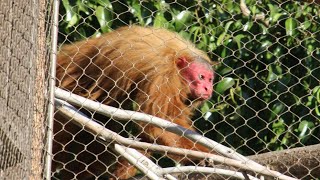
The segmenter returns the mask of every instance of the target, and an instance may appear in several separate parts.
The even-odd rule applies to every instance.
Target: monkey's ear
[[[185,57],[180,57],[176,60],[176,64],[179,69],[186,68],[184,67],[188,66],[189,63]]]

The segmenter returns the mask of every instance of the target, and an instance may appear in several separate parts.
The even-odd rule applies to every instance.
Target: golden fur
[[[136,110],[162,118],[167,119],[182,126],[193,130],[190,118],[194,108],[202,102],[188,100],[188,95],[190,92],[187,82],[179,74],[179,70],[176,65],[176,62],[179,57],[185,57],[190,63],[198,59],[205,60],[209,64],[210,60],[205,53],[195,48],[194,45],[183,39],[177,34],[164,29],[147,28],[136,26],[129,27],[123,27],[97,38],[93,38],[63,46],[60,51],[58,56],[57,75],[57,86],[90,99],[95,100],[108,105],[124,108],[130,108],[132,104],[132,99],[137,105]],[[142,139],[146,141],[171,146],[206,151],[207,149],[186,139],[150,125],[142,125],[143,129]],[[126,179],[136,172],[124,165],[116,170],[116,175]],[[131,173],[127,176],[123,176],[123,170],[125,168]],[[173,157],[179,160],[181,157]]]

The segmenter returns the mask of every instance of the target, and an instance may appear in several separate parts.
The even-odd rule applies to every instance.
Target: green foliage
[[[60,42],[79,40],[91,36],[96,36],[121,26],[131,24],[138,24],[145,26],[163,27],[177,32],[197,45],[197,47],[207,52],[214,61],[221,62],[216,68],[215,92],[211,100],[202,107],[198,114],[205,114],[204,118],[195,118],[195,123],[200,131],[205,132],[206,136],[235,148],[241,153],[245,155],[318,143],[320,139],[320,85],[320,6],[296,1],[278,1],[266,0],[258,1],[246,0],[251,13],[248,17],[241,12],[240,5],[232,0],[202,1],[156,1],[120,0],[116,1],[102,0],[63,0],[61,6],[60,32],[59,37]],[[254,19],[262,13],[266,14],[263,20]]]

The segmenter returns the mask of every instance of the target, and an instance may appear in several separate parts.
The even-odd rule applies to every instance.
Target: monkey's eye
[[[200,80],[204,80],[205,76],[204,78],[204,75],[200,74],[199,77]]]

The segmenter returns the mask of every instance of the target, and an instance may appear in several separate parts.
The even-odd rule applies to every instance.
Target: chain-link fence
[[[270,0],[256,1],[235,0],[213,1],[192,1],[86,0],[61,0],[59,11],[59,34],[55,36],[55,26],[47,26],[59,10],[52,8],[54,1],[45,3],[32,1],[16,2],[2,0],[0,9],[1,27],[0,95],[2,120],[0,127],[0,177],[10,179],[125,179],[133,177],[140,179],[230,179],[234,178],[245,179],[270,178],[287,179],[318,179],[320,175],[319,143],[320,139],[320,25],[320,6],[318,1],[274,1]],[[50,58],[46,47],[58,40],[59,54],[52,45]],[[54,64],[57,56],[56,67],[49,68],[49,58]],[[54,103],[56,109],[53,119],[51,111]],[[56,78],[49,78],[56,69]],[[54,89],[52,79],[58,88]],[[49,37],[53,30],[52,41]]]
[[[174,150],[170,149],[166,153],[152,146],[162,145],[206,152],[211,149],[227,157],[241,161],[227,153],[228,149],[219,149],[217,145],[210,141],[191,134],[187,129],[192,130],[235,150],[244,156],[255,155],[254,160],[284,174],[300,178],[319,178],[318,146],[309,146],[319,143],[320,63],[320,22],[319,18],[320,8],[317,2],[271,1],[162,1],[100,1],[90,0],[85,2],[81,1],[63,1],[60,7],[60,26],[59,41],[61,46],[57,70],[57,86],[70,92],[98,102],[102,104],[132,111],[125,112],[94,104],[90,104],[75,97],[73,102],[62,94],[67,92],[59,91],[58,96],[67,100],[83,113],[81,117],[69,116],[66,109],[59,109],[68,119],[57,117],[58,125],[54,133],[56,144],[53,151],[54,176],[58,178],[110,177],[117,178],[127,178],[136,174],[136,168],[152,179],[152,173],[160,176],[169,172],[176,172],[172,169],[159,171],[149,166],[139,167],[139,152],[131,152],[132,149],[117,149],[118,144],[137,149],[147,158],[151,158],[158,167],[179,167],[182,179],[195,170],[191,167],[196,166],[199,170],[197,178],[206,173],[198,168],[206,166],[199,159],[185,151],[185,157],[174,155]],[[212,62],[218,62],[215,66],[214,91],[212,97],[199,105],[198,101],[204,97],[194,92],[204,90],[211,92],[203,81],[210,80],[210,73],[193,64],[207,60],[204,54],[208,55]],[[186,129],[178,130],[169,125],[157,121],[152,118],[146,121],[131,110],[152,115],[180,125]],[[77,126],[71,122],[80,122],[84,123],[91,119],[117,134],[84,124]],[[129,138],[137,142],[122,141],[118,135]],[[219,170],[217,178],[229,178]],[[194,72],[199,73],[201,81],[194,77]],[[183,66],[182,59],[187,59],[188,65]],[[191,165],[189,170],[185,170],[183,165]],[[237,176],[240,171],[234,170],[232,175]],[[152,143],[145,147],[141,142]],[[246,167],[232,166],[244,170]],[[148,175],[144,168],[152,172]],[[141,28],[148,25],[154,28]],[[292,149],[292,151],[274,151]],[[273,174],[279,178],[287,178]]]

